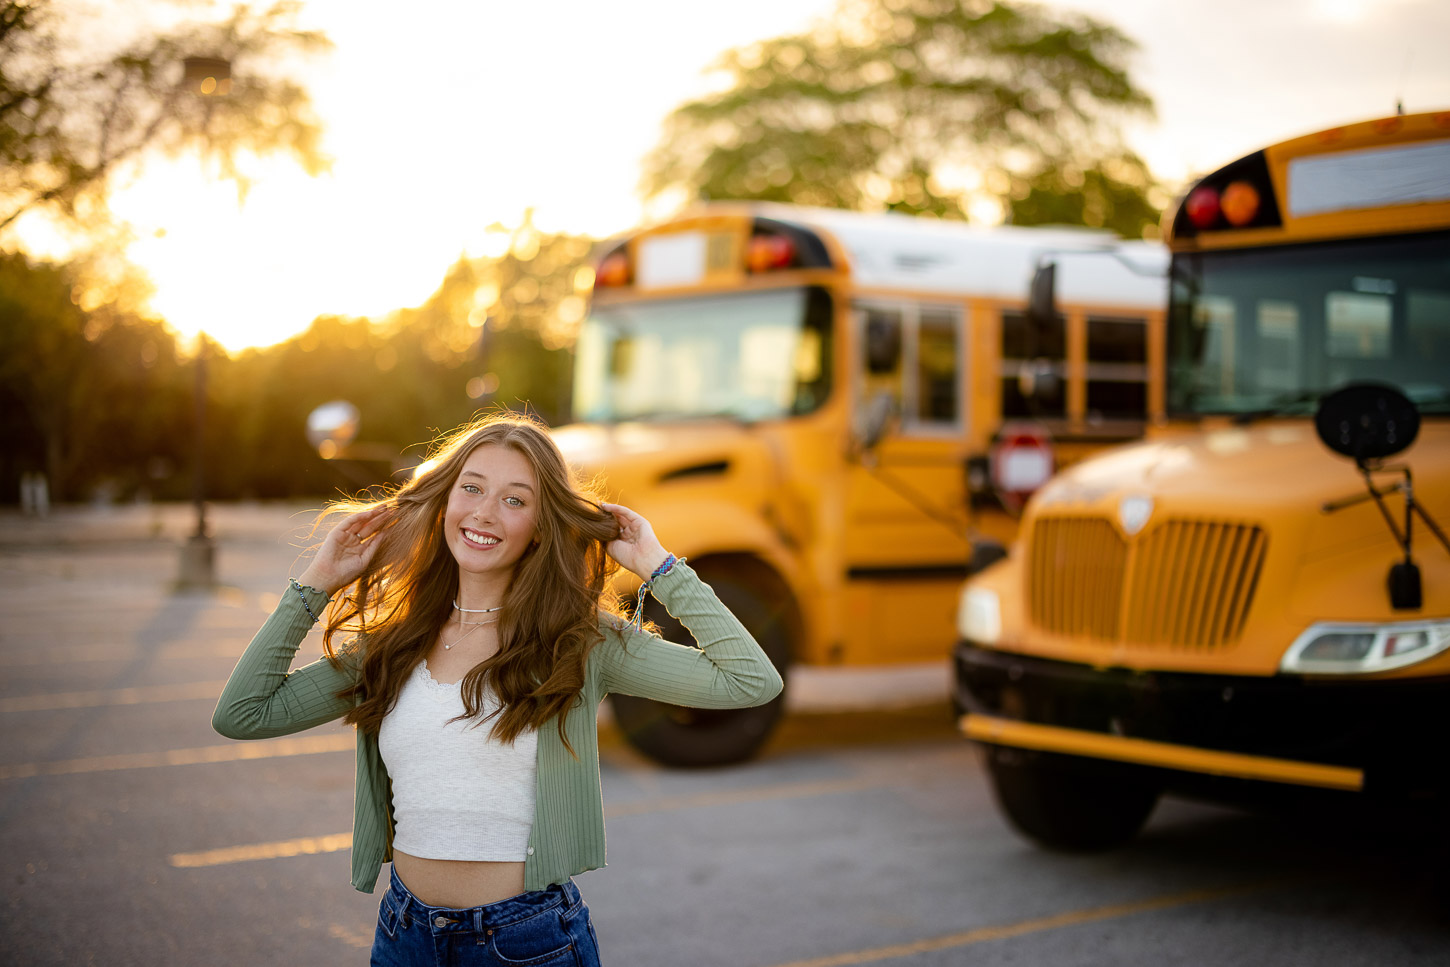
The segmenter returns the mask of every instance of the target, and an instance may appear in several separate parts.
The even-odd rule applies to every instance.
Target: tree
[[[890,209],[964,219],[974,199],[997,198],[1014,220],[1040,221],[1037,212],[1060,211],[1088,214],[1103,209],[1103,223],[1132,236],[1155,219],[1146,167],[1122,146],[1116,121],[1152,113],[1151,99],[1132,84],[1125,64],[1135,45],[1124,33],[1084,15],[1052,12],[1032,4],[967,0],[840,0],[835,16],[803,34],[774,38],[725,52],[714,67],[725,78],[722,90],[681,105],[667,118],[663,139],[646,159],[642,188],[647,197],[759,199],[863,210]],[[1088,203],[1094,190],[1135,197],[1109,206]]]
[[[1130,151],[1101,159],[1085,169],[1072,162],[1043,166],[1027,176],[1014,176],[1011,180],[1008,221],[1020,225],[1067,224],[1110,228],[1125,236],[1134,237],[1141,235],[1154,237],[1168,198],[1143,161]]]
[[[140,315],[132,306],[139,297],[123,295],[89,306],[86,286],[77,281],[84,268],[35,262],[18,253],[0,253],[0,438],[7,442],[0,455],[0,475],[7,500],[15,491],[12,483],[25,471],[44,471],[56,500],[81,499],[96,482],[107,481],[132,491],[150,488],[154,479],[183,464],[190,435],[190,378],[179,359],[174,336],[160,321]]]
[[[0,0],[0,233],[28,210],[45,209],[66,219],[104,217],[106,191],[119,169],[153,151],[174,155],[194,153],[217,165],[222,175],[245,187],[245,179],[236,162],[240,152],[290,154],[313,174],[326,167],[319,146],[320,128],[306,91],[295,81],[269,73],[279,56],[319,50],[329,43],[323,35],[291,27],[299,4],[283,1],[259,13],[242,4],[222,23],[187,22],[164,32],[151,34],[108,56],[88,56],[66,32],[65,8],[53,0]]]

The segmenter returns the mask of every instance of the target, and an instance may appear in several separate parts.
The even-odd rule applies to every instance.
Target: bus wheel
[[[1161,788],[1146,771],[1124,764],[986,745],[986,759],[999,806],[1016,829],[1045,848],[1064,851],[1089,851],[1109,849],[1131,841],[1145,824],[1158,799]]]
[[[784,692],[765,705],[738,710],[713,710],[686,708],[620,694],[609,695],[616,723],[627,741],[642,754],[671,767],[705,767],[737,763],[751,758],[769,737],[784,708]],[[772,603],[760,590],[728,574],[704,571],[701,575],[728,609],[743,623],[784,677],[789,658],[789,628],[783,604]],[[695,640],[656,600],[647,600],[646,616],[655,623],[666,640],[693,645]]]

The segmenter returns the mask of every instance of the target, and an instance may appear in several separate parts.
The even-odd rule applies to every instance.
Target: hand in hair
[[[298,583],[310,586],[331,595],[352,583],[360,577],[376,552],[379,542],[373,538],[386,522],[390,508],[385,504],[348,515],[335,525],[324,540],[310,564],[297,579]]]
[[[601,503],[601,507],[615,517],[620,529],[619,537],[606,545],[606,552],[620,565],[643,579],[648,579],[655,569],[665,561],[669,554],[657,538],[648,520],[626,507],[617,504]]]

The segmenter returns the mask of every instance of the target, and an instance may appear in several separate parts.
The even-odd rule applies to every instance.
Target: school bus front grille
[[[1263,529],[1248,523],[1169,519],[1130,541],[1105,519],[1085,517],[1040,518],[1034,527],[1029,560],[1029,612],[1033,623],[1051,632],[1156,648],[1211,649],[1233,644],[1239,637],[1257,585],[1268,545]]]
[[[1029,607],[1032,620],[1041,627],[1060,634],[1108,639],[1117,639],[1128,549],[1118,531],[1106,520],[1085,517],[1039,518],[1034,528],[1029,563]]]

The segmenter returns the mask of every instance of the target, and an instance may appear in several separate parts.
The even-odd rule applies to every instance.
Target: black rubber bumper
[[[1229,676],[1098,668],[996,651],[963,641],[955,649],[956,702],[966,711],[1022,721],[1213,750],[1363,769],[1366,794],[1399,796],[1450,792],[1450,678],[1383,680]]]

